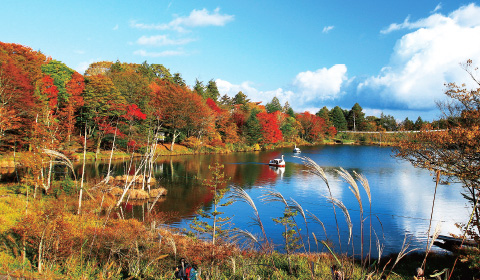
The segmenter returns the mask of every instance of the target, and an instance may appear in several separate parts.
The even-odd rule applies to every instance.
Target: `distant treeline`
[[[213,79],[205,84],[197,79],[194,87],[189,87],[178,73],[171,74],[169,69],[160,64],[112,62],[105,61],[92,63],[83,75],[71,69],[63,63],[25,46],[0,42],[0,146],[3,151],[42,149],[60,150],[73,152],[81,149],[86,136],[88,150],[98,152],[102,149],[110,149],[115,140],[116,148],[130,152],[143,149],[150,143],[161,140],[170,143],[170,149],[174,150],[174,143],[181,143],[193,149],[228,147],[233,149],[237,147],[274,144],[281,142],[319,142],[326,138],[333,138],[339,130],[373,131],[416,130],[427,124],[420,117],[414,122],[407,119],[399,125],[391,115],[366,116],[358,103],[349,110],[344,110],[337,106],[330,111],[325,107],[315,114],[295,112],[287,102],[282,106],[276,97],[264,106],[239,91],[233,98],[226,95],[221,96]],[[437,122],[436,127],[441,128],[441,124]]]

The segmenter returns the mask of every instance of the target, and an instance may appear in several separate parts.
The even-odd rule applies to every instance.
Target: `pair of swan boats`
[[[270,166],[281,167],[285,167],[285,165],[284,156],[282,155],[280,159],[273,159],[269,161],[268,165]],[[295,148],[293,149],[293,153],[299,153],[301,152],[300,148],[297,148],[295,144]]]

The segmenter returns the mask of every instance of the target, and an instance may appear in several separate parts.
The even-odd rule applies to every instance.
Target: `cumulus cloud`
[[[334,29],[334,26],[325,26],[322,31],[322,33],[327,33],[333,29]]]
[[[358,94],[377,94],[386,101],[410,109],[430,109],[435,108],[435,101],[444,97],[444,83],[451,82],[464,83],[469,81],[465,72],[458,64],[470,59],[480,62],[480,19],[480,8],[474,4],[461,7],[447,16],[440,14],[433,14],[428,17],[413,22],[407,17],[402,24],[391,24],[388,28],[381,31],[384,35],[397,30],[403,29],[414,30],[400,38],[396,43],[389,65],[381,70],[379,75],[367,79],[358,85]]]
[[[161,57],[176,56],[185,55],[185,52],[182,51],[170,50],[158,52],[148,52],[144,50],[137,50],[132,54],[144,57]]]
[[[319,69],[314,72],[310,71],[302,72],[297,75],[294,80],[293,85],[297,87],[301,95],[303,100],[308,101],[318,100],[321,101],[335,98],[340,94],[342,83],[347,80],[347,67],[343,64],[337,64],[328,69],[324,68]]]
[[[168,23],[154,24],[150,24],[138,23],[136,21],[132,21],[130,25],[135,28],[142,29],[167,30],[186,31],[185,27],[194,27],[217,26],[223,26],[229,22],[234,21],[234,16],[226,14],[221,14],[219,8],[216,8],[213,12],[209,12],[206,8],[199,10],[194,9],[188,16],[184,17],[178,17],[174,19]]]
[[[178,39],[171,39],[166,35],[154,35],[152,36],[144,36],[140,37],[137,41],[137,44],[141,45],[156,46],[178,45],[184,45],[194,41],[195,40],[190,38]]]

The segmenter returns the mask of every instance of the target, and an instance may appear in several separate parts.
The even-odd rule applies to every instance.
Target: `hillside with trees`
[[[393,116],[383,114],[379,117],[366,116],[358,102],[348,111],[337,106],[330,110],[326,106],[315,114],[308,112],[295,112],[288,103],[282,105],[276,96],[265,105],[248,98],[242,91],[232,97],[221,95],[213,78],[205,83],[196,79],[194,87],[189,87],[179,73],[172,73],[162,64],[115,62],[103,61],[92,63],[83,75],[64,64],[28,47],[16,44],[0,43],[0,147],[3,152],[26,151],[45,149],[59,150],[69,154],[80,151],[85,137],[88,151],[94,152],[97,157],[101,150],[111,149],[115,138],[117,149],[127,152],[140,151],[156,138],[169,143],[169,149],[174,151],[176,143],[180,143],[196,151],[214,151],[218,149],[237,150],[247,150],[253,147],[284,143],[322,143],[326,139],[333,139],[339,131],[375,131],[418,130],[426,124],[420,117],[414,122],[407,119],[401,123],[397,123]]]

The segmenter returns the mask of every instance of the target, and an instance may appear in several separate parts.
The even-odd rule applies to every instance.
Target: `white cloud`
[[[343,82],[347,80],[347,67],[343,64],[337,64],[328,69],[326,68],[319,69],[314,72],[308,71],[299,73],[294,80],[293,85],[297,87],[301,95],[301,99],[305,102],[327,100],[336,98],[340,93]]]
[[[113,28],[114,32],[115,31],[119,29],[119,25],[117,23]]]
[[[166,35],[156,35],[152,36],[144,36],[140,37],[137,41],[137,44],[142,45],[158,46],[175,45],[182,45],[187,44],[194,41],[194,39],[187,38],[183,39],[171,39]]]
[[[220,14],[220,9],[216,8],[213,12],[209,12],[206,8],[199,10],[194,9],[188,16],[184,17],[178,17],[168,23],[154,24],[149,24],[137,23],[136,21],[132,21],[130,25],[135,28],[142,29],[169,30],[185,31],[185,27],[194,27],[217,26],[223,26],[229,22],[234,20],[234,16],[226,14]]]
[[[187,26],[191,27],[202,26],[223,26],[234,19],[234,15],[220,14],[220,9],[216,8],[212,14],[208,12],[209,11],[205,9],[199,10],[193,10],[188,17],[181,17],[177,18],[170,23],[174,26]]]
[[[444,84],[450,82],[464,83],[469,81],[465,71],[458,65],[470,58],[475,62],[480,62],[480,16],[480,7],[470,3],[470,5],[461,7],[447,16],[440,14],[434,14],[426,18],[411,22],[408,17],[402,24],[393,24],[381,32],[385,34],[400,29],[416,29],[398,40],[391,58],[390,64],[382,70],[378,76],[369,78],[364,82],[359,84],[358,88],[360,93],[366,90],[379,93],[387,100],[403,104],[411,109],[429,109],[435,107],[435,101],[444,97]]]
[[[138,55],[144,57],[159,57],[176,56],[185,55],[185,52],[181,51],[170,50],[159,52],[148,52],[144,50],[138,50],[133,52],[134,55]]]
[[[431,11],[431,13],[435,13],[440,10],[442,9],[442,4],[441,3],[437,4],[437,6],[433,9],[435,10]]]
[[[333,29],[334,29],[334,26],[325,26],[322,31],[322,33],[327,33]]]

